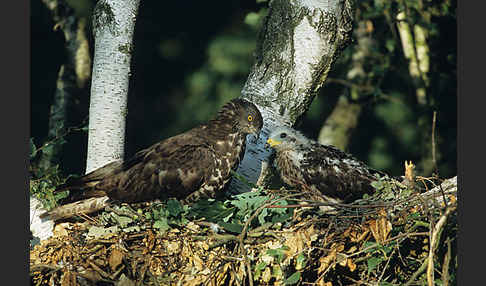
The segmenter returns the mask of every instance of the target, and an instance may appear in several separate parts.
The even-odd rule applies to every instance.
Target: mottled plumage
[[[330,145],[323,145],[313,140],[307,138],[299,132],[289,127],[280,127],[270,133],[267,144],[274,148],[276,152],[274,163],[283,181],[290,186],[298,188],[315,198],[334,203],[350,202],[359,198],[366,193],[371,194],[375,189],[369,184],[376,179],[375,174],[382,174],[346,153]]]
[[[246,139],[247,134],[254,134],[258,136],[263,124],[262,116],[256,106],[250,102],[242,99],[234,99],[223,106],[215,118],[186,132],[164,140],[136,153],[133,157],[127,160],[110,163],[82,177],[70,180],[65,184],[58,187],[57,191],[69,189],[70,193],[69,202],[87,198],[108,196],[111,200],[123,202],[137,202],[174,197],[187,203],[192,202],[202,197],[213,197],[222,190],[231,178],[230,170],[237,168],[245,153]],[[55,210],[49,213],[50,217],[56,217]],[[63,214],[57,217],[67,217]]]

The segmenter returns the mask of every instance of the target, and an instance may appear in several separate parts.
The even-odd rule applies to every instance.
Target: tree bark
[[[362,109],[360,104],[350,102],[345,96],[341,96],[338,101],[332,112],[326,120],[321,129],[318,138],[319,143],[327,145],[332,145],[344,151],[346,150],[352,134],[358,124],[358,119]]]
[[[254,183],[262,171],[262,162],[267,160],[270,151],[264,149],[264,144],[269,132],[277,126],[282,125],[293,126],[308,109],[313,99],[324,82],[330,69],[340,53],[349,43],[352,27],[353,6],[351,0],[303,0],[299,1],[276,0],[269,2],[269,9],[257,42],[255,63],[243,88],[241,97],[249,100],[256,104],[261,112],[265,122],[258,142],[247,145],[247,152],[237,172]],[[237,193],[249,190],[247,185],[237,180],[232,180],[230,190]]]
[[[358,125],[358,120],[362,110],[361,104],[356,102],[352,102],[345,96],[341,96],[332,112],[323,125],[318,136],[318,141],[322,144],[333,145],[345,151],[349,143],[352,133]],[[369,87],[372,87],[372,79],[365,71],[366,65],[370,63],[370,57],[372,49],[376,46],[375,41],[370,34],[372,30],[367,28],[367,22],[362,20],[357,23],[357,27],[353,32],[356,42],[354,46],[351,66],[346,76],[346,80],[351,84],[348,85],[349,89],[350,99],[359,101],[359,95],[365,92],[370,92]],[[339,80],[334,80],[342,83],[345,81]]]
[[[86,173],[98,168],[113,161],[123,159],[124,155],[125,121],[127,110],[127,99],[130,70],[131,55],[133,48],[133,33],[140,0],[100,0],[96,5],[94,10],[93,21],[95,44],[89,115],[88,152],[87,156]]]
[[[60,68],[56,85],[56,89],[52,105],[50,110],[48,136],[48,140],[56,140],[65,133],[68,122],[67,109],[72,103],[76,94],[85,86],[86,82],[91,77],[91,59],[89,49],[88,41],[86,37],[86,19],[77,17],[73,9],[63,0],[43,0],[44,4],[52,11],[54,21],[56,22],[54,29],[61,28],[64,34],[65,42],[66,60]],[[41,169],[47,169],[60,163],[60,157],[63,145],[61,142],[56,144],[50,144],[44,148],[41,159],[39,164]]]

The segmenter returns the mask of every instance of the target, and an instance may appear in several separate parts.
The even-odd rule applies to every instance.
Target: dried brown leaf
[[[319,260],[320,265],[318,269],[318,275],[319,275],[325,271],[326,271],[333,261],[335,261],[337,252],[336,251],[334,248],[327,256],[323,257],[322,256]]]
[[[381,210],[380,211],[380,216],[379,218],[375,220],[371,220],[367,222],[368,225],[376,242],[381,243],[383,243],[387,238],[389,234],[392,229],[392,224],[388,220],[386,217],[386,213],[383,209]]]
[[[347,261],[347,265],[351,272],[353,272],[356,268],[356,264],[351,260],[353,259],[348,258]]]
[[[63,223],[55,225],[53,232],[53,237],[60,237],[67,236],[69,235],[68,230],[68,226],[66,223]]]
[[[363,240],[367,235],[369,232],[369,228],[367,227],[363,227],[355,225],[351,225],[351,226],[347,228],[343,234],[343,237],[350,237],[348,238],[352,241],[350,242],[359,242]]]
[[[112,271],[115,271],[117,268],[122,262],[124,254],[122,250],[118,247],[114,247],[111,252],[109,257],[108,262]]]

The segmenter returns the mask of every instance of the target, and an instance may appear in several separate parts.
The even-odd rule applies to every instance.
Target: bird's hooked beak
[[[265,148],[272,147],[273,149],[273,147],[282,143],[281,141],[278,141],[271,138],[269,138],[266,143],[265,146]]]

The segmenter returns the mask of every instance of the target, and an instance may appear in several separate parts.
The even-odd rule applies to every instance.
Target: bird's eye
[[[250,115],[248,115],[248,120],[250,123],[253,119],[254,118]]]
[[[282,139],[287,137],[287,134],[286,133],[282,133],[280,136],[281,139],[282,137]]]

